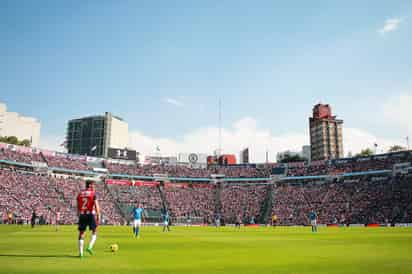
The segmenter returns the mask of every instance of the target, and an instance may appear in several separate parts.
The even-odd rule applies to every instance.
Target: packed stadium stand
[[[278,216],[281,224],[287,225],[300,224],[307,224],[307,212],[314,210],[318,213],[320,223],[327,224],[331,224],[335,223],[344,224],[393,223],[412,223],[412,176],[410,175],[386,176],[362,176],[328,182],[314,182],[295,184],[279,184],[273,193],[274,202],[272,212]]]
[[[309,165],[298,164],[294,167],[288,168],[287,176],[308,176],[337,174],[368,171],[375,170],[391,170],[394,164],[409,162],[412,162],[412,154],[409,152],[400,152],[402,153],[397,153],[378,155],[367,157],[359,157],[340,159],[329,161],[319,161],[312,163]]]
[[[249,184],[247,185],[224,185],[221,193],[222,209],[221,213],[226,222],[234,223],[236,219],[236,216],[240,215],[243,222],[246,223],[250,223],[251,218],[258,219],[260,218],[260,211],[267,194],[267,185],[257,185]]]
[[[180,185],[178,188],[170,184],[164,188],[167,203],[172,217],[183,219],[186,218],[199,218],[203,221],[205,219],[211,220],[215,212],[215,187],[212,186],[208,187],[196,187],[185,185]]]
[[[139,165],[135,163],[116,163],[106,159],[100,159],[0,144],[0,210],[3,215],[2,222],[9,222],[8,216],[13,213],[13,222],[28,223],[34,210],[43,223],[53,223],[57,212],[61,214],[60,222],[64,224],[73,224],[77,222],[76,209],[76,195],[84,185],[84,179],[91,178],[98,181],[96,190],[102,210],[102,224],[119,225],[127,224],[131,219],[131,208],[141,202],[147,210],[149,221],[156,222],[160,220],[160,213],[165,210],[169,211],[174,222],[179,223],[189,219],[196,224],[213,222],[214,216],[219,215],[224,223],[233,223],[239,214],[244,223],[267,223],[271,214],[277,214],[280,225],[308,225],[308,211],[314,210],[318,213],[319,223],[326,224],[412,223],[412,152],[408,151],[363,157],[358,157],[314,162],[309,165],[304,163],[221,166],[211,166],[205,169],[193,169],[186,166],[146,165]],[[104,173],[95,171],[96,166],[103,167]],[[168,180],[158,180],[159,173]],[[275,169],[282,171],[276,174]]]
[[[65,212],[71,208],[66,206],[64,199],[57,190],[54,184],[50,182],[48,177],[39,175],[22,173],[0,169],[0,185],[2,196],[0,203],[0,210],[3,212],[13,212],[19,220],[27,222],[31,215],[34,209],[39,216],[43,216],[45,220],[48,220],[56,210],[62,211],[64,210],[63,214],[69,223],[73,220],[71,212]],[[2,194],[7,194],[6,197]]]
[[[69,157],[61,156],[44,155],[44,159],[48,166],[52,167],[61,168],[72,170],[88,170],[89,168],[85,159],[78,158],[74,159]]]
[[[12,150],[0,148],[0,160],[9,160],[21,163],[31,164],[34,161],[43,162],[43,159],[40,154],[38,154],[30,152],[17,152]]]
[[[161,198],[158,187],[156,185],[150,186],[133,186],[112,184],[108,184],[107,188],[112,194],[112,196],[117,204],[125,220],[131,221],[132,215],[131,213],[134,206],[138,206],[138,204],[144,205],[145,209],[153,211],[159,211],[163,207]]]

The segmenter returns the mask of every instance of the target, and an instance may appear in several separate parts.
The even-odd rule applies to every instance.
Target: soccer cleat
[[[86,251],[91,255],[95,254],[94,253],[92,248],[88,247],[87,249],[86,247]]]
[[[84,255],[83,254],[79,254],[79,258],[82,259],[84,258]]]

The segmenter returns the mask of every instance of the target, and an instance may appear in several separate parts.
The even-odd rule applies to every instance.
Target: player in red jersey
[[[93,253],[93,247],[95,243],[97,236],[97,227],[99,222],[100,216],[100,208],[96,196],[94,188],[94,181],[86,181],[86,189],[80,192],[77,197],[77,205],[79,220],[78,224],[79,236],[79,247],[80,257],[83,257],[84,240],[85,232],[88,226],[92,232],[92,236],[89,244],[86,251],[92,255]]]

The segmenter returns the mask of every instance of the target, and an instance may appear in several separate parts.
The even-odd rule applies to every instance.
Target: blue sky
[[[131,134],[131,144],[138,150],[149,154],[156,144],[161,144],[164,153],[172,154],[181,151],[209,152],[216,146],[217,108],[219,97],[223,104],[224,150],[235,154],[244,146],[253,146],[252,153],[255,160],[261,160],[267,148],[273,154],[282,149],[296,149],[309,142],[307,135],[308,119],[312,106],[319,102],[331,103],[335,114],[345,120],[344,144],[346,152],[369,146],[375,141],[386,145],[404,142],[405,135],[412,135],[412,54],[412,1],[163,1],[0,1],[0,101],[5,102],[10,110],[36,117],[41,121],[43,147],[54,148],[63,141],[67,119],[110,111],[128,121]]]

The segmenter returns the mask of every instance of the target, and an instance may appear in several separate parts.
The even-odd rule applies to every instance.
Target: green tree
[[[298,155],[295,155],[285,154],[283,159],[279,162],[283,163],[298,162],[302,162],[306,160],[306,159]]]
[[[18,138],[15,136],[10,136],[6,137],[6,143],[11,144],[18,145],[19,143]]]
[[[15,136],[5,136],[1,137],[0,135],[0,142],[6,143],[9,144],[25,146],[30,147],[31,145],[31,144],[30,140],[26,139],[19,141],[17,137]]]
[[[360,150],[362,151],[355,156],[372,156],[374,154],[372,150],[373,149],[367,148],[362,150]]]
[[[31,146],[31,144],[30,140],[26,139],[25,139],[21,141],[20,140],[19,145],[29,147]]]
[[[397,152],[406,150],[406,148],[399,145],[394,145],[390,147],[388,151],[389,152]]]

